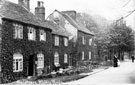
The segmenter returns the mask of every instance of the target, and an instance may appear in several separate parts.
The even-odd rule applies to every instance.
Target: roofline
[[[40,27],[43,28],[47,28],[45,29],[51,30],[52,33],[52,29],[47,27],[43,27],[38,25],[27,23],[16,20],[7,18],[6,17],[2,17],[2,19],[5,19],[13,21],[20,22],[24,24],[27,24]]]
[[[70,36],[61,35],[56,33],[51,33],[54,35],[65,37],[69,38],[68,37]]]
[[[95,35],[91,33],[87,33],[83,31],[79,30],[77,31],[79,31],[89,35],[95,36]]]
[[[78,29],[74,26],[77,30],[87,34],[95,36],[93,35],[95,34],[85,32],[81,30]],[[56,9],[53,11],[54,13],[55,11],[61,14],[62,14],[66,15],[66,16],[71,17],[67,15],[61,12]],[[52,13],[49,15],[54,14]],[[77,22],[76,23],[80,26]],[[67,19],[65,17],[63,18]],[[62,15],[62,16],[63,16],[64,15]],[[86,29],[87,29],[87,28],[86,27]]]

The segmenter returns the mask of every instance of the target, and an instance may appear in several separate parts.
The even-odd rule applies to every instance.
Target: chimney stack
[[[72,19],[76,20],[76,11],[72,10],[70,11],[62,11],[62,13],[69,15]]]
[[[35,9],[35,15],[41,19],[41,20],[45,20],[45,11],[44,2],[42,1],[38,1],[37,3],[37,7]]]
[[[26,9],[30,10],[30,0],[18,0],[18,4],[25,7]]]

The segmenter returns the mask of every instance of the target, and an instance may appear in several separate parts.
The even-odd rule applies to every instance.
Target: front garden
[[[77,80],[85,77],[89,75],[87,74],[83,74],[83,75],[80,73],[88,73],[92,72],[92,69],[98,68],[102,66],[100,65],[96,62],[95,62],[88,64],[86,61],[84,65],[84,62],[83,65],[80,61],[80,63],[77,64],[81,64],[80,66],[76,66],[76,67],[69,66],[69,67],[65,69],[61,68],[57,71],[54,71],[48,74],[44,74],[39,76],[32,77],[28,79],[25,79],[19,80],[15,82],[13,82],[14,84],[18,83],[21,84],[19,83],[26,84],[56,84],[66,82]],[[87,65],[85,64],[87,63]]]

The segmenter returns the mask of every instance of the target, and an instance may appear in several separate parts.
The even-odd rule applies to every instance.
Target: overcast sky
[[[46,9],[46,17],[56,9],[60,11],[71,10],[75,10],[79,12],[81,12],[96,13],[108,19],[113,20],[114,20],[121,17],[122,16],[124,16],[128,14],[128,11],[132,11],[135,7],[134,5],[135,1],[134,0],[130,0],[130,2],[124,7],[123,7],[129,0],[30,0],[30,8],[33,13],[34,11],[34,10],[37,5],[37,1],[44,1],[44,5]],[[131,24],[133,28],[133,24],[135,23],[133,20],[133,15],[135,15],[135,13],[133,14],[129,17],[127,18],[128,24]],[[16,3],[18,3],[18,0],[8,0]],[[135,21],[135,18],[134,19]]]

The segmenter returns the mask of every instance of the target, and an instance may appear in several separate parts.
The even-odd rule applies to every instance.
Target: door
[[[28,68],[28,76],[33,76],[34,74],[34,55],[30,55],[29,58],[28,65],[29,63]]]

